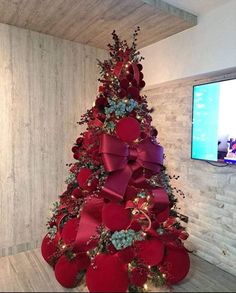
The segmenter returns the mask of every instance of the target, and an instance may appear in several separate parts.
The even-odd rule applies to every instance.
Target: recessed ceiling
[[[138,47],[144,47],[165,38],[189,28],[197,24],[197,17],[194,15],[171,5],[161,0],[0,0],[0,22],[39,32],[101,48],[106,48],[106,46],[111,40],[111,32],[115,29],[121,37],[129,40],[134,30],[137,26],[141,26],[138,42]]]
[[[230,0],[165,0],[165,2],[169,3],[169,4],[177,6],[177,7],[185,10],[196,15],[200,16],[207,13],[215,8],[228,2],[230,2]]]

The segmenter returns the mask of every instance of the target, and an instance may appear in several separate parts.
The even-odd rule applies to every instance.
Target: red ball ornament
[[[134,248],[132,247],[127,247],[127,248],[120,250],[117,254],[121,260],[122,262],[126,263],[126,264],[131,262],[135,257]]]
[[[77,199],[83,196],[82,192],[79,188],[75,188],[72,193],[72,196]]]
[[[122,263],[117,255],[99,254],[94,258],[94,264],[89,267],[86,274],[86,283],[88,288],[90,292],[126,292],[128,288],[128,282],[129,284],[128,276],[127,265]]]
[[[140,64],[137,64],[137,66],[140,72],[141,70],[142,72],[143,67],[142,64],[138,63]]]
[[[168,246],[166,250],[166,253],[161,267],[161,271],[167,275],[167,279],[168,283],[173,284],[175,284],[184,279],[187,274],[188,274],[190,267],[190,259],[188,253],[184,247],[176,247]]]
[[[126,210],[124,204],[120,204],[113,202],[109,202],[111,203],[104,204],[102,212],[102,220],[106,227],[112,231],[127,229],[131,222],[131,217],[130,212],[127,208]]]
[[[77,146],[80,147],[81,146],[83,142],[83,138],[82,137],[78,137],[76,141]]]
[[[161,223],[166,221],[170,215],[170,209],[168,206],[166,209],[162,211],[157,213],[156,216],[156,220]]]
[[[133,75],[129,73],[126,75],[126,79],[129,81],[132,81],[133,79]]]
[[[137,267],[133,269],[130,274],[130,279],[131,283],[138,287],[142,287],[145,283],[147,281],[148,273],[147,269],[142,267]]]
[[[77,218],[73,218],[66,222],[62,230],[61,236],[65,244],[69,245],[74,243],[79,225],[79,219]]]
[[[131,142],[137,139],[140,135],[140,133],[141,131],[139,122],[134,118],[130,117],[127,117],[123,118],[117,123],[116,128],[116,132],[119,138],[124,141],[129,142]]]
[[[55,267],[55,276],[58,282],[64,287],[68,288],[72,288],[76,286],[78,281],[77,276],[81,270],[88,266],[87,262],[85,265],[85,261],[83,256],[81,261],[79,256],[77,256],[71,260],[70,260],[64,255],[62,255],[58,261]]]
[[[129,85],[129,81],[126,79],[122,79],[120,82],[120,87],[126,90],[127,89]]]
[[[144,139],[148,137],[147,133],[143,132],[142,131],[140,136],[142,140],[143,139]]]
[[[142,80],[144,76],[142,72],[141,71],[139,77],[141,82],[141,80]]]
[[[79,151],[79,147],[77,146],[73,146],[71,150],[72,150],[73,153],[75,153]]]
[[[164,246],[162,242],[157,239],[154,239],[153,237],[153,239],[136,242],[137,251],[137,255],[140,260],[146,264],[152,266],[160,264],[163,258],[164,254]]]
[[[127,93],[126,90],[121,88],[120,93],[119,91],[119,96],[122,98],[126,97]]]
[[[131,82],[134,87],[138,87],[136,86],[138,85],[136,80],[132,80]]]
[[[103,86],[99,86],[99,92],[103,92],[104,91],[104,87]]]
[[[70,172],[75,173],[73,174],[77,174],[78,170],[78,168],[77,164],[73,164],[70,168]]]
[[[79,160],[81,155],[78,151],[76,154],[75,152],[73,156],[75,160]]]
[[[108,105],[108,103],[107,99],[103,97],[100,97],[96,99],[95,103],[96,107],[100,109],[102,107],[104,107]]]
[[[80,187],[84,189],[86,189],[88,186],[88,182],[87,182],[89,178],[92,174],[92,173],[91,169],[87,168],[81,168],[77,176],[77,181]]]
[[[52,240],[46,235],[43,240],[41,246],[41,253],[45,261],[50,264],[52,258],[54,253],[55,253],[56,247],[54,240]]]
[[[137,87],[131,86],[133,87],[129,87],[127,90],[127,93],[131,95],[133,97],[131,98],[137,99],[139,96],[139,89]]]
[[[141,88],[144,88],[146,84],[144,80],[141,80],[139,84],[140,89]]]

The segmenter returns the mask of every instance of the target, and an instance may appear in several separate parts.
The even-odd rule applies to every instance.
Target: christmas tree
[[[175,284],[184,278],[188,272],[190,264],[188,253],[182,242],[189,236],[181,225],[176,208],[176,190],[170,184],[170,178],[163,164],[163,148],[157,141],[157,130],[151,124],[151,111],[148,107],[146,96],[140,94],[145,85],[143,78],[141,62],[142,58],[136,48],[136,44],[139,28],[134,32],[131,47],[125,41],[121,41],[115,32],[112,33],[114,43],[108,44],[110,59],[103,62],[98,61],[101,76],[99,80],[101,84],[94,106],[83,115],[79,123],[87,125],[86,131],[81,133],[72,149],[75,162],[69,165],[70,169],[66,191],[59,197],[59,201],[54,204],[52,217],[48,222],[48,232],[43,240],[41,248],[43,258],[55,269],[55,277],[62,286],[70,288],[79,285],[85,277],[87,287],[90,292],[142,292],[148,281],[153,282],[155,286]]]

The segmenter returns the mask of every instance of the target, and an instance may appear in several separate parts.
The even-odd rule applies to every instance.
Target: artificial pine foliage
[[[178,218],[176,194],[182,192],[172,187],[170,183],[172,179],[178,179],[178,176],[169,176],[163,164],[163,149],[157,139],[158,132],[151,124],[152,119],[151,114],[153,110],[148,108],[147,99],[141,92],[145,85],[143,77],[141,62],[142,58],[136,48],[136,44],[139,28],[133,33],[133,43],[129,46],[126,41],[121,41],[114,30],[112,34],[113,44],[108,44],[110,58],[104,62],[98,61],[100,72],[100,85],[94,106],[83,115],[79,123],[88,125],[85,131],[77,138],[72,150],[75,162],[69,165],[69,175],[66,181],[67,187],[53,207],[52,216],[47,223],[48,232],[42,243],[42,254],[45,260],[54,268],[56,277],[59,283],[66,287],[73,287],[79,285],[85,275],[86,284],[90,292],[142,292],[147,286],[146,282],[152,281],[155,286],[161,286],[176,283],[185,277],[189,269],[189,256],[182,242],[188,237]]]

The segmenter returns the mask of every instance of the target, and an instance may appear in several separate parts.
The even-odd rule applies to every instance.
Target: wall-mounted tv
[[[226,80],[197,85],[193,86],[192,120],[192,133],[191,156],[192,159],[229,163],[236,164],[236,79],[229,79],[231,80]]]

